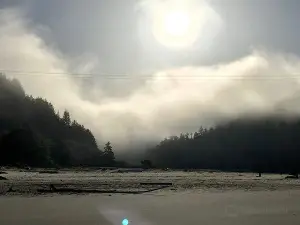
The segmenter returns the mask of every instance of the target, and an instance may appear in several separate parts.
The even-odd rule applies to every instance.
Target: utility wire
[[[14,70],[0,69],[0,73],[6,73],[13,74],[17,76],[45,76],[63,78],[69,78],[67,77],[86,79],[91,79],[96,77],[100,78],[109,79],[123,79],[127,80],[132,79],[142,79],[153,78],[153,75],[149,75],[144,74],[140,75],[119,74],[92,73],[88,73],[54,72],[30,71]],[[268,80],[277,79],[275,80],[281,79],[300,78],[300,73],[289,74],[289,75],[285,74],[281,75],[280,74],[272,75],[267,75],[243,76],[226,74],[220,75],[199,75],[201,76],[193,75],[174,75],[162,74],[156,77],[163,79],[179,78],[180,79],[193,79],[197,80],[202,79],[218,79],[227,78],[247,80]]]

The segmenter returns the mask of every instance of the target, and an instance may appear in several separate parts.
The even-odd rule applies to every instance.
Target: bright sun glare
[[[165,1],[157,0],[143,0],[142,6],[145,11],[146,19],[145,21],[150,22],[150,24],[144,23],[142,26],[148,29],[148,25],[150,25],[152,34],[156,41],[163,46],[172,49],[180,50],[187,48],[192,48],[197,41],[205,46],[214,38],[214,36],[221,26],[222,21],[218,14],[214,10],[205,0],[163,0]]]
[[[188,1],[181,1],[169,0],[162,2],[158,3],[153,9],[152,14],[152,22],[153,20],[152,30],[155,37],[158,42],[163,45],[170,48],[183,48],[192,46],[197,39],[202,27],[203,17],[205,9],[201,4],[195,4],[195,2],[190,0]]]
[[[166,13],[166,14],[163,19],[163,25],[165,30],[168,34],[176,37],[177,36],[182,36],[187,35],[187,31],[188,32],[191,20],[190,16],[187,12],[181,11],[176,11],[172,12],[173,11]]]

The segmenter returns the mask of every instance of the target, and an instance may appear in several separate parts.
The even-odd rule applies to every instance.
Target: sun
[[[199,33],[199,23],[201,18],[198,9],[197,11],[189,4],[181,4],[184,2],[180,0],[180,4],[173,1],[166,1],[163,5],[163,3],[157,6],[153,12],[152,19],[152,32],[156,40],[161,44],[167,47],[172,48],[184,48],[192,45],[195,41]]]
[[[166,13],[163,18],[163,24],[165,32],[171,36],[173,36],[175,37],[188,35],[188,33],[191,21],[190,15],[186,12],[182,11],[173,11]]]
[[[222,24],[222,20],[219,15],[210,5],[206,0],[143,0],[142,8],[145,13],[142,20],[141,27],[142,35],[146,34],[150,31],[155,41],[164,47],[174,50],[181,50],[194,49],[193,47],[205,46],[214,39]]]

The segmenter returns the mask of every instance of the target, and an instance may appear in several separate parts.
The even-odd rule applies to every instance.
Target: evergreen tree
[[[115,158],[113,150],[110,142],[107,142],[105,145],[103,155],[104,153],[104,158],[106,163],[109,165],[113,164],[115,160]]]
[[[63,118],[62,119],[64,123],[66,126],[70,126],[71,124],[71,119],[70,114],[66,109],[63,114]]]

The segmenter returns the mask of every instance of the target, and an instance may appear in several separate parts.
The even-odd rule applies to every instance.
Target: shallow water
[[[212,193],[206,192],[202,193],[186,192],[163,192],[144,195],[108,195],[64,196],[44,197],[40,196],[36,197],[0,197],[0,224],[3,225],[55,225],[117,225],[121,225],[124,218],[129,219],[129,225],[183,225],[187,224],[234,225],[280,225],[284,224],[289,225],[299,225],[300,217],[300,191],[295,190],[293,191],[271,191],[255,192],[229,191],[221,193]]]

